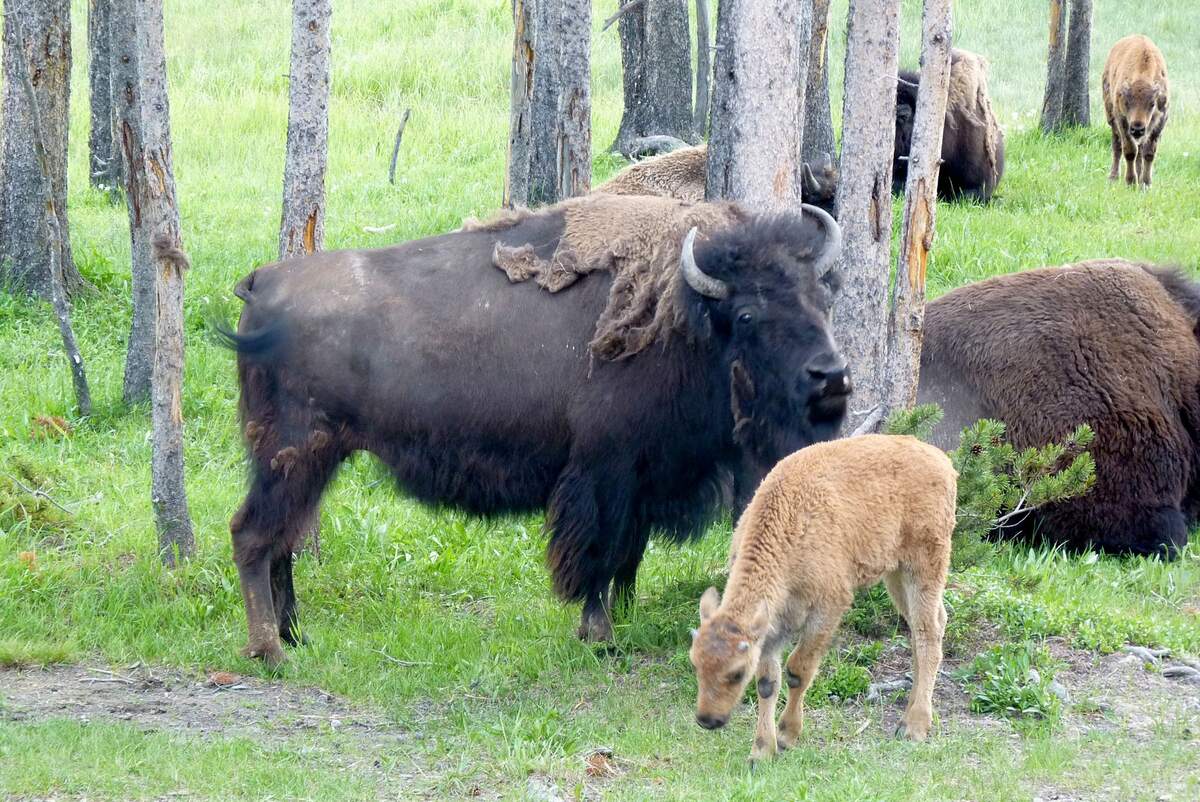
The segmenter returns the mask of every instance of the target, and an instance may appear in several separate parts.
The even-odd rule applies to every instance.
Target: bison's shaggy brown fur
[[[598,320],[590,350],[601,359],[616,360],[636,355],[667,333],[681,328],[685,310],[677,301],[681,244],[686,233],[695,226],[703,236],[750,219],[748,213],[734,202],[688,203],[665,197],[620,198],[602,192],[563,202],[557,207],[564,215],[564,229],[558,245],[550,259],[540,259],[530,244],[512,247],[497,242],[492,261],[513,283],[531,279],[551,293],[568,288],[582,276],[595,271],[608,271],[614,275],[606,308]],[[463,230],[501,230],[518,223],[532,212],[517,210],[484,223],[465,221]]]
[[[1020,529],[1075,547],[1093,547],[1119,552],[1170,553],[1185,544],[1200,501],[1200,346],[1195,335],[1200,321],[1200,287],[1180,275],[1113,258],[999,276],[957,289],[928,304],[918,401],[940,403],[947,414],[935,433],[935,443],[952,448],[962,427],[983,416],[1005,421],[1012,443],[1020,449],[1062,440],[1083,422],[1097,433],[1090,449],[1096,463],[1096,485],[1086,496],[1039,510],[1024,521]]]
[[[1102,90],[1107,120],[1112,130],[1112,164],[1109,178],[1114,181],[1118,178],[1121,156],[1126,160],[1126,183],[1150,187],[1153,165],[1159,139],[1166,122],[1169,90],[1165,61],[1161,52],[1148,37],[1133,34],[1118,41],[1110,51],[1102,77]]]
[[[914,687],[900,727],[909,738],[923,741],[931,724],[932,692],[940,663],[946,615],[942,601],[955,522],[956,474],[945,452],[910,437],[867,435],[809,446],[782,460],[766,477],[738,524],[731,550],[731,569],[724,599],[711,587],[700,601],[701,624],[689,654],[698,676],[697,721],[707,729],[724,725],[752,675],[757,674],[758,724],[750,760],[767,758],[792,745],[803,727],[803,698],[856,590],[882,580],[912,633]],[[780,686],[779,652],[793,635],[799,639],[787,662],[788,700],[776,734],[774,714]]]

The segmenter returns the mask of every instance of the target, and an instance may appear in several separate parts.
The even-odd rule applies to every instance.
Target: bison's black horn
[[[815,216],[823,227],[825,234],[825,241],[822,250],[815,255],[813,261],[816,274],[820,276],[824,275],[840,256],[842,245],[842,233],[839,225],[827,212],[820,208],[809,204],[802,204],[803,212]]]
[[[729,285],[704,273],[696,264],[693,250],[697,229],[693,226],[685,237],[682,247],[680,264],[683,277],[691,288],[701,295],[720,300],[727,298],[730,293]]]

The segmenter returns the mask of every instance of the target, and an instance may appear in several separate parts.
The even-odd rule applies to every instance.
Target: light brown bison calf
[[[1167,119],[1169,89],[1165,61],[1161,52],[1150,39],[1142,35],[1131,35],[1118,41],[1110,51],[1102,77],[1102,89],[1107,119],[1112,131],[1112,164],[1109,178],[1114,181],[1118,178],[1120,160],[1123,154],[1126,162],[1126,183],[1149,187],[1158,142]]]
[[[882,581],[911,631],[914,687],[897,733],[918,741],[926,738],[931,722],[932,691],[942,657],[941,644],[946,621],[943,598],[955,518],[956,474],[945,452],[910,437],[869,435],[808,446],[781,461],[765,478],[738,524],[731,549],[731,568],[724,599],[711,587],[700,600],[701,629],[694,631],[690,657],[698,677],[697,722],[710,730],[724,725],[752,675],[757,675],[758,723],[750,761],[768,758],[793,744],[803,728],[803,698],[856,590]],[[798,640],[786,663],[789,693],[777,736],[774,715],[779,692],[781,648],[794,636]]]

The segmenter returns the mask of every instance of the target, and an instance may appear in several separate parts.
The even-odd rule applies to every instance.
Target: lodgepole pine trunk
[[[1062,125],[1087,127],[1090,123],[1089,96],[1089,74],[1092,9],[1092,0],[1071,0],[1070,20],[1065,59],[1065,75],[1062,104]]]
[[[638,6],[621,14],[618,24],[621,43],[624,109],[617,137],[610,149],[628,156],[632,141],[646,136],[664,135],[690,141],[694,139],[690,39],[687,0],[646,0]]]
[[[560,50],[558,72],[558,129],[556,139],[556,167],[558,182],[557,200],[585,194],[590,190],[591,172],[591,131],[590,66],[591,0],[561,0],[559,31]],[[688,96],[690,96],[690,70],[688,76]]]
[[[69,298],[84,285],[72,258],[67,213],[67,167],[71,54],[70,0],[4,0],[3,45],[3,143],[0,152],[0,288],[51,298],[55,261],[62,277],[61,285]],[[53,260],[43,218],[42,173],[35,147],[32,122],[33,105],[39,112],[59,237]],[[34,104],[25,97],[18,76],[28,67],[34,92]]]
[[[1047,76],[1040,122],[1043,132],[1050,133],[1060,128],[1062,124],[1066,55],[1066,19],[1064,13],[1065,0],[1049,0],[1049,38],[1047,62]]]
[[[325,179],[328,145],[328,110],[330,83],[330,50],[331,0],[293,0],[291,59],[289,82],[289,111],[279,247],[280,259],[310,254],[323,249],[325,218]]]
[[[802,156],[805,162],[818,161],[826,152],[836,161],[836,147],[832,122],[828,78],[829,30],[830,0],[813,0],[811,35],[809,39],[808,64],[805,97],[805,112]]]
[[[710,108],[710,90],[712,78],[711,45],[709,26],[709,6],[707,0],[696,0],[696,65],[695,102],[693,116],[693,127],[696,139],[703,139],[707,136]]]
[[[716,75],[707,166],[707,198],[741,200],[766,211],[798,210],[801,199],[802,174],[801,167],[808,29],[812,5],[806,0],[724,0],[718,5]]]
[[[849,7],[838,208],[844,246],[841,261],[843,284],[834,308],[834,328],[838,343],[854,374],[854,401],[846,423],[851,430],[866,416],[881,409],[886,397],[887,292],[889,283],[892,216],[891,177],[895,130],[895,105],[898,52],[899,0],[851,0]]]
[[[952,17],[951,0],[924,0],[923,33],[920,81],[909,160],[900,248],[888,320],[888,395],[879,418],[884,421],[892,411],[913,406],[916,398],[924,324],[926,267],[935,232],[936,201],[941,149],[949,85],[952,38]]]
[[[114,127],[114,104],[110,31],[112,12],[112,0],[89,0],[87,23],[88,33],[89,114],[90,118],[89,143],[89,179],[92,186],[109,192],[120,186],[122,179],[122,161]]]

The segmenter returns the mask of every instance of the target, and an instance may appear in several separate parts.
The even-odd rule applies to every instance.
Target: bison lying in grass
[[[848,371],[829,333],[829,310],[836,281],[830,270],[840,251],[840,228],[825,212],[806,206],[803,215],[757,218],[736,204],[685,204],[671,199],[597,194],[535,212],[515,212],[461,231],[381,249],[322,253],[261,267],[237,285],[244,304],[238,334],[226,333],[238,352],[241,411],[251,462],[251,490],[230,524],[249,628],[248,655],[282,661],[280,642],[298,639],[291,557],[337,467],[354,451],[368,450],[392,468],[401,486],[420,499],[486,514],[546,509],[549,566],[560,597],[583,602],[581,637],[610,639],[610,590],[629,592],[652,531],[680,539],[700,531],[722,504],[750,493],[776,460],[802,446],[834,436],[842,422],[850,389]]]
[[[1200,508],[1200,383],[1200,287],[1177,273],[1113,258],[995,277],[955,290],[928,304],[918,402],[940,404],[946,415],[933,435],[936,443],[950,449],[961,429],[982,417],[1003,420],[1014,447],[1039,446],[1066,438],[1080,423],[1089,423],[1096,436],[1089,449],[1095,459],[1096,483],[1091,492],[1079,498],[1041,508],[1021,521],[1019,533],[1040,535],[1076,548],[1094,547],[1108,551],[1172,555],[1187,542],[1189,526]]]

